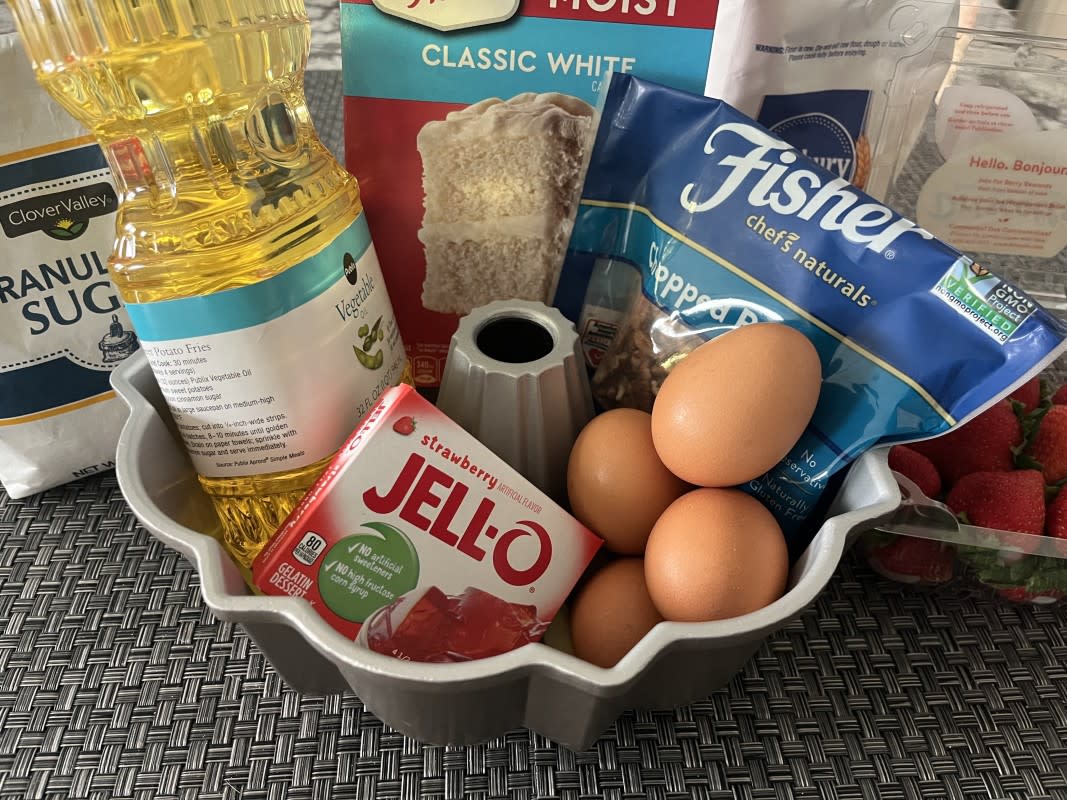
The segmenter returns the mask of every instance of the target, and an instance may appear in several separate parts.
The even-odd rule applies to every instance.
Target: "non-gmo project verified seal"
[[[978,264],[966,258],[960,258],[933,289],[934,293],[997,341],[1006,342],[1037,308],[1036,303],[1016,288],[1003,281]]]

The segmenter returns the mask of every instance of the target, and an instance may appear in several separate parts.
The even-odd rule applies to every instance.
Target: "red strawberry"
[[[874,570],[885,577],[899,582],[912,583],[943,583],[953,578],[954,548],[949,544],[903,535],[895,537],[890,541],[869,546],[866,551],[868,561]]]
[[[406,436],[412,434],[416,428],[416,420],[411,416],[405,416],[396,420],[393,425],[393,430],[397,433]]]
[[[1067,491],[1061,490],[1047,507],[1046,512],[1045,532],[1048,536],[1060,539],[1067,539]]]
[[[989,547],[983,543],[960,554],[971,569],[976,580],[990,587],[1002,598],[1014,603],[1048,604],[1056,602],[1067,595],[1067,583],[1059,559],[1026,555],[1037,550],[1038,545],[1049,543],[1051,536],[1064,537],[1067,533],[1067,493],[1061,493],[1045,510],[1045,530],[1049,537],[1027,536],[1016,537],[1032,544],[1029,550],[1018,541],[1004,542],[1008,535],[1002,535],[1003,547],[999,550],[978,548]],[[1036,470],[1024,470],[1012,474],[1036,474],[1038,478],[1027,478],[1025,483],[1035,485],[1024,490],[1023,495],[1036,494],[1036,483],[1040,480],[1043,489],[1043,479]],[[993,501],[1007,503],[1016,502],[1010,497],[1001,497]],[[1021,501],[1027,505],[1037,501],[1035,496]],[[961,486],[977,477],[973,475],[961,481]],[[1054,545],[1067,545],[1057,537]],[[983,488],[979,487],[974,491],[981,492]]]
[[[1007,472],[982,471],[966,475],[952,488],[946,499],[946,505],[957,515],[964,516],[970,524],[994,529],[1039,535],[1043,534],[1045,518],[1045,483],[1041,473],[1035,470],[1020,470]]]
[[[1040,405],[1041,393],[1040,378],[1034,377],[1009,395],[1010,398],[1019,402],[1024,406],[1023,413],[1031,413]]]
[[[888,459],[889,468],[902,474],[916,484],[923,493],[930,498],[937,498],[941,492],[941,479],[934,464],[925,456],[908,446],[898,445],[891,448]]]
[[[1055,405],[1067,405],[1067,384],[1064,384],[1052,395],[1052,403]]]
[[[1020,445],[1023,437],[1021,424],[1010,403],[1006,400],[1002,400],[967,423],[937,438],[910,444],[913,449],[926,456],[932,461],[940,474],[944,484],[951,487],[966,475],[978,472],[1007,472],[1014,468],[1014,449]]]
[[[1046,483],[1055,484],[1067,477],[1067,405],[1054,405],[1041,420],[1034,439],[1027,452],[1030,457],[1040,464]]]
[[[1065,596],[1063,592],[1050,589],[1037,592],[1032,592],[1025,588],[1026,587],[1004,587],[996,588],[997,594],[1005,599],[1015,603],[1029,603],[1037,605],[1042,605],[1054,603]]]

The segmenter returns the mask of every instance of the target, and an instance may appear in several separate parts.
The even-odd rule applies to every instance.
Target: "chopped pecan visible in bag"
[[[594,398],[603,408],[630,407],[651,412],[653,403],[661,385],[673,367],[683,358],[702,343],[703,339],[686,326],[677,312],[667,315],[639,292],[632,305],[621,328],[600,364],[592,380]]]

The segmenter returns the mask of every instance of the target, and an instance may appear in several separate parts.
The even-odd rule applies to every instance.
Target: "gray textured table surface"
[[[287,689],[242,631],[212,618],[202,605],[190,565],[139,529],[109,473],[19,502],[0,497],[0,800],[107,798],[218,800],[378,798],[698,798],[702,800],[812,798],[968,798],[1067,799],[1067,612],[998,604],[981,595],[936,595],[899,588],[848,559],[815,606],[767,644],[729,687],[680,711],[627,713],[589,752],[573,753],[526,731],[516,731],[479,747],[424,747],[384,727],[354,696],[300,696]]]
[[[135,523],[109,473],[16,502],[0,493],[0,799],[283,800],[358,798],[699,798],[703,800],[958,798],[1067,799],[1067,609],[1005,606],[982,594],[916,592],[881,580],[849,558],[814,607],[769,642],[729,687],[682,710],[628,713],[589,751],[575,754],[526,731],[516,731],[479,747],[425,747],[386,728],[352,696],[300,696],[287,689],[242,631],[211,617],[200,600],[195,573],[185,561],[153,540]],[[308,80],[313,112],[329,146],[339,150],[340,82],[337,73],[313,73]]]

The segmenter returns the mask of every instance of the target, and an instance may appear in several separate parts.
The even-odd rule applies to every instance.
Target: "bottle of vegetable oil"
[[[356,182],[319,142],[310,120],[301,82],[311,35],[302,0],[8,0],[40,83],[71,113],[94,132],[112,168],[121,203],[110,271],[203,485],[218,509],[224,544],[240,565],[247,567],[379,394],[400,380],[405,363],[403,347],[364,218]]]

